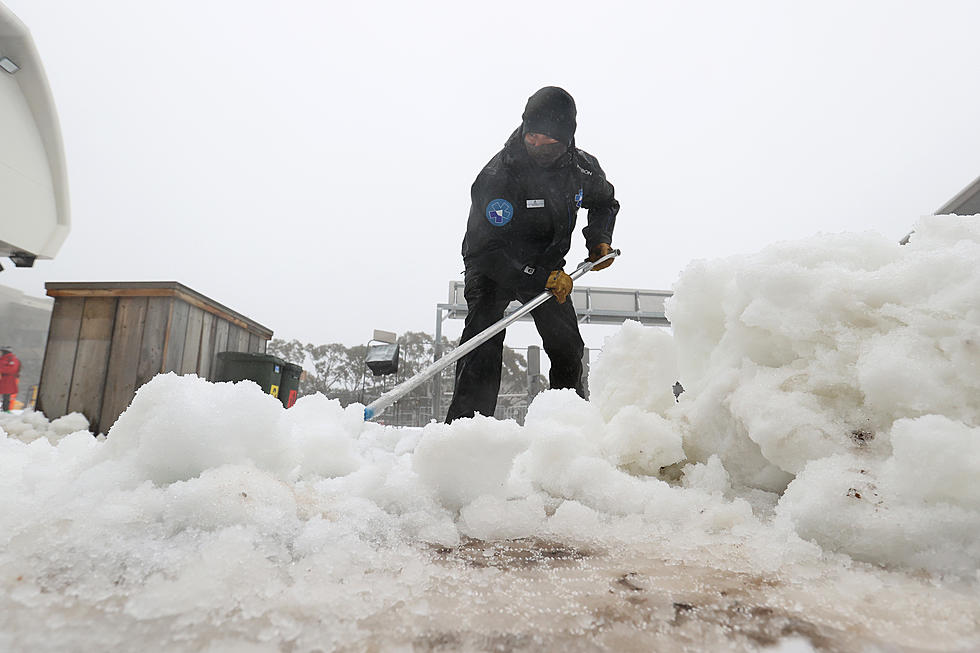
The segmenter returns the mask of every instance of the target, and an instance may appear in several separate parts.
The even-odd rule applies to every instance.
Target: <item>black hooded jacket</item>
[[[588,250],[600,242],[611,243],[619,203],[596,158],[572,145],[553,166],[544,169],[533,162],[525,149],[520,127],[509,138],[504,147],[481,171],[471,188],[471,207],[462,247],[463,258],[467,270],[475,270],[487,275],[503,287],[526,290],[543,290],[551,271],[564,268],[566,255],[570,248],[578,207],[588,209],[588,224],[582,229]]]

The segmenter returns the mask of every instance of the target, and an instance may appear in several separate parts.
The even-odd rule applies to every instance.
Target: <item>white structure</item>
[[[973,182],[935,212],[938,215],[942,214],[971,215],[980,214],[980,176]]]
[[[35,258],[49,259],[54,257],[68,234],[70,226],[67,178],[60,127],[46,76],[28,29],[4,5],[0,3],[0,145],[0,256],[9,257],[19,266],[31,266]]]

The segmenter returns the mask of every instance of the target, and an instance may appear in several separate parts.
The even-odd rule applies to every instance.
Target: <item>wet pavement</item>
[[[768,574],[739,571],[731,560],[723,561],[726,568],[665,558],[655,547],[580,547],[534,539],[489,543],[470,540],[455,548],[433,548],[434,561],[449,570],[444,585],[431,587],[424,596],[360,625],[373,635],[348,650],[477,651],[756,651],[785,645],[786,650],[847,651],[921,651],[980,650],[980,607],[973,586],[943,587],[928,578],[870,568],[842,569],[834,565]]]

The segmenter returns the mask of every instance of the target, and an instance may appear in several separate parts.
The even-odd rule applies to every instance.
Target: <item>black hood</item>
[[[523,131],[544,134],[570,147],[573,140],[577,125],[576,121],[577,112],[574,100],[570,94],[562,88],[553,86],[548,86],[538,90],[528,100],[522,118]]]
[[[523,135],[523,125],[517,128],[510,136],[505,143],[503,151],[505,164],[516,169],[523,169],[537,167],[528,153],[524,144]],[[576,149],[574,136],[567,150],[555,163],[546,169],[557,170],[568,166],[573,162]]]

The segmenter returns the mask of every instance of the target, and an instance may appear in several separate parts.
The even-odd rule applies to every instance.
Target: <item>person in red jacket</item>
[[[2,398],[2,411],[9,412],[11,403],[18,393],[18,387],[21,364],[18,358],[10,351],[9,347],[4,346],[0,348],[0,398]]]

